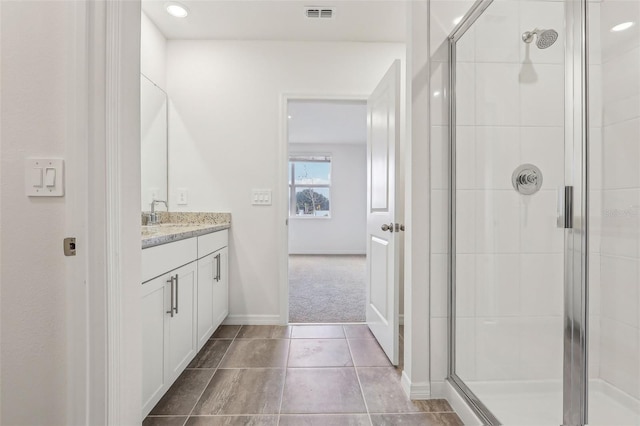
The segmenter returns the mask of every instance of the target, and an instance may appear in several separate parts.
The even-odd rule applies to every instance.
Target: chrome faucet
[[[147,223],[150,225],[157,224],[158,220],[157,215],[155,211],[155,207],[156,203],[163,203],[167,209],[168,212],[168,203],[164,200],[157,200],[153,199],[151,203],[151,212],[149,216],[148,221]]]

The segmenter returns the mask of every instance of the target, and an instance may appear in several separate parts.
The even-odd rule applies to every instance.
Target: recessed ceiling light
[[[464,16],[460,16],[458,17],[453,20],[453,24],[456,25],[458,25],[461,21],[463,17]]]
[[[624,23],[618,24],[611,28],[611,32],[618,32],[626,30],[630,28],[636,24],[633,22],[626,22]]]
[[[439,97],[441,93],[440,91],[435,91],[433,94],[434,97]]]
[[[292,116],[290,115],[288,115],[288,119],[292,119]]]
[[[175,17],[182,18],[186,17],[189,13],[187,8],[183,5],[179,3],[173,2],[166,4],[166,12]]]

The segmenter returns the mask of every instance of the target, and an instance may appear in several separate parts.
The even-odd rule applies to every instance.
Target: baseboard
[[[281,321],[280,315],[230,315],[224,320],[223,324],[228,325],[283,325]]]
[[[403,370],[401,378],[401,385],[403,389],[407,395],[412,400],[424,400],[432,398],[431,393],[431,387],[429,382],[412,383],[410,379],[404,370]]]
[[[455,390],[449,381],[435,381],[431,383],[432,397],[435,398],[443,398],[447,400],[465,425],[474,426],[480,426],[483,424],[470,407],[466,403],[462,396]]]
[[[305,250],[301,251],[290,251],[289,254],[292,255],[360,255],[365,256],[366,252],[359,250]]]

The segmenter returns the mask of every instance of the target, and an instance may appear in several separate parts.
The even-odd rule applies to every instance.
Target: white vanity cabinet
[[[142,334],[143,412],[145,416],[152,409],[197,353],[196,327],[197,323],[197,242],[193,238],[142,250],[142,296],[141,300]]]
[[[197,332],[198,340],[197,349],[201,349],[228,314],[228,231],[224,230],[198,237],[198,311]]]
[[[216,232],[147,248],[142,251],[142,281],[141,304],[142,326],[142,368],[143,384],[142,388],[143,418],[148,414],[191,361],[228,314],[228,230],[221,230]]]

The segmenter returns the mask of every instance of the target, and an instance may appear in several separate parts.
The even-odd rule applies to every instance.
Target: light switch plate
[[[269,189],[252,189],[252,205],[272,205],[271,197],[272,191]]]
[[[59,197],[64,196],[64,159],[59,159],[26,158],[25,163],[25,192],[27,196],[34,197]],[[53,180],[47,183],[46,178],[48,174]]]

